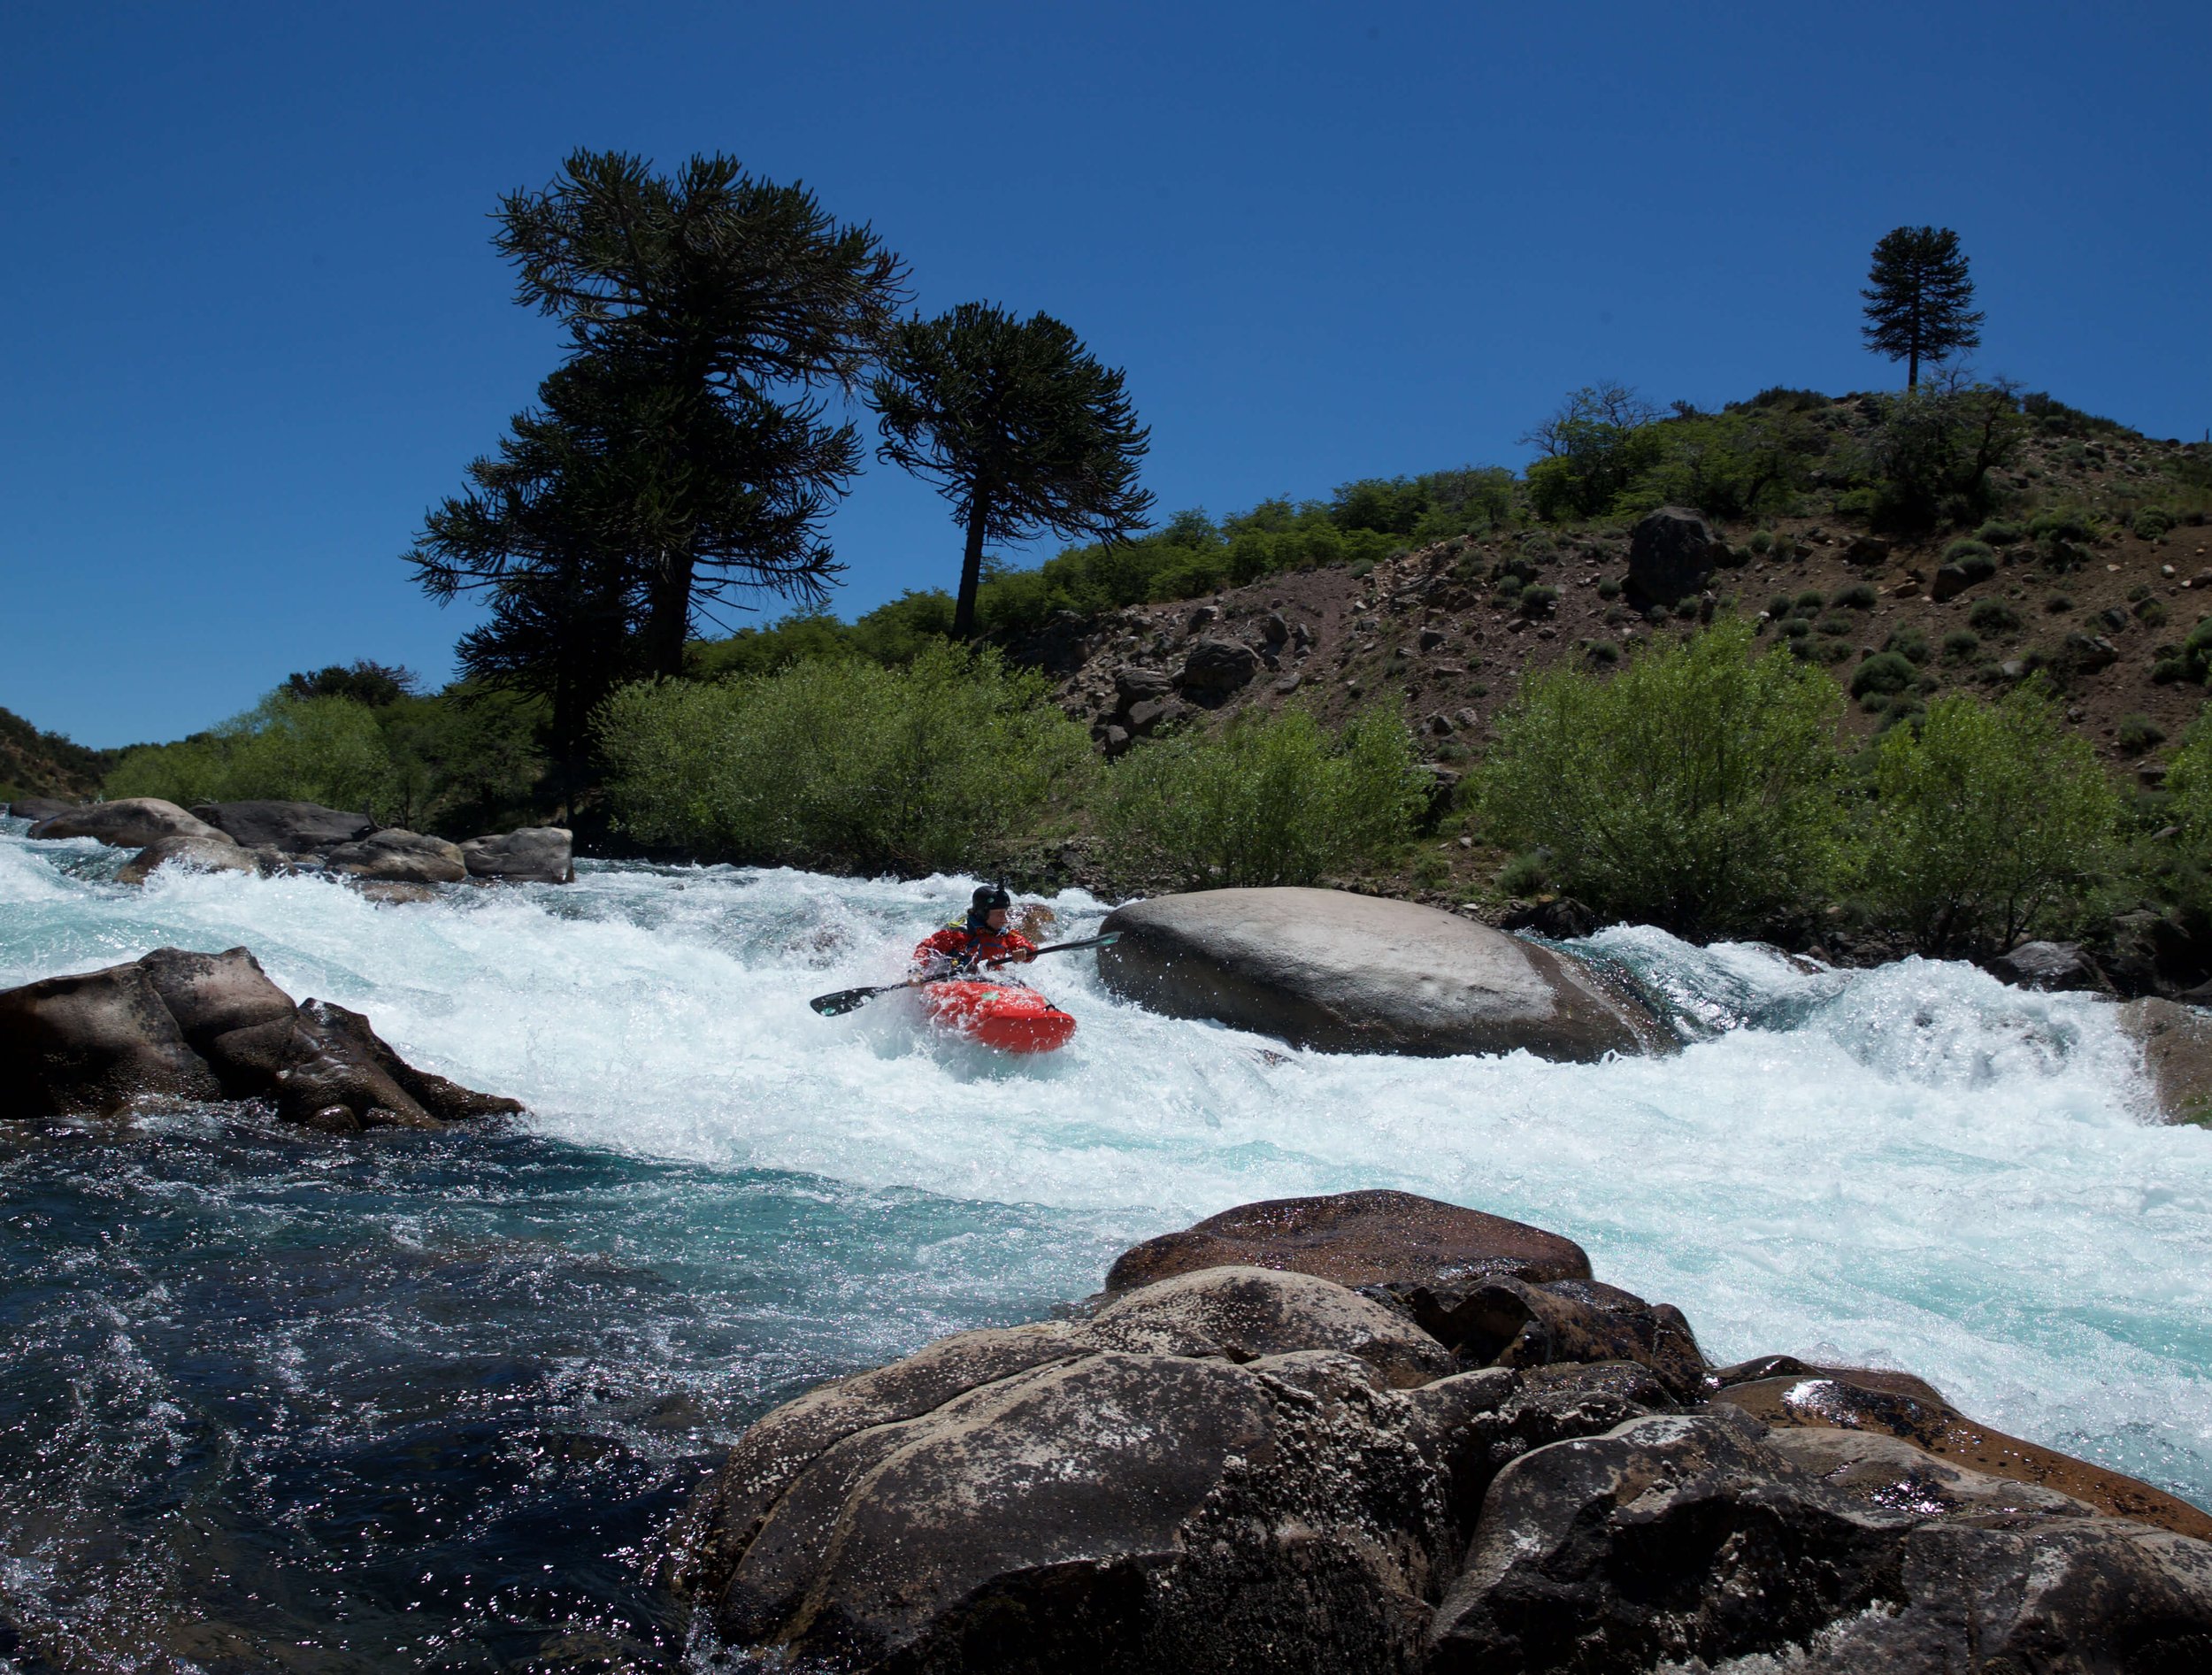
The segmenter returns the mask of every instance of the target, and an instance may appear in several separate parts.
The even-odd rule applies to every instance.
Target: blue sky
[[[1858,344],[1857,295],[1874,240],[1901,222],[1958,228],[1990,316],[1978,364],[2166,436],[2212,426],[2211,6],[2065,4],[1846,6],[780,5],[109,6],[14,0],[0,79],[0,704],[95,745],[179,735],[243,709],[291,670],[369,656],[443,679],[466,613],[425,602],[399,560],[428,504],[452,490],[559,356],[555,327],[518,306],[487,237],[497,193],[544,183],[573,147],[629,149],[666,163],[719,149],[773,180],[803,179],[840,218],[867,220],[908,259],[925,310],[978,298],[1059,315],[1126,374],[1154,442],[1146,480],[1163,507],[1235,511],[1271,494],[1317,495],[1350,478],[1525,457],[1516,440],[1570,388],[1604,376],[1707,404],[1779,382],[1840,390],[1894,381]],[[873,465],[832,522],[847,613],[952,577],[959,536],[931,491]]]

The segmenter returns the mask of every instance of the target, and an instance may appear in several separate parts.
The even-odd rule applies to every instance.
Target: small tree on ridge
[[[1924,227],[1894,228],[1876,245],[1867,288],[1862,291],[1868,324],[1862,329],[1869,347],[1892,359],[1908,362],[1908,388],[1916,388],[1921,361],[1938,362],[1956,350],[1978,347],[1985,312],[1972,309],[1974,287],[1955,230]]]
[[[1066,325],[1041,312],[1024,322],[990,304],[971,302],[933,319],[910,319],[893,330],[871,394],[883,439],[879,457],[935,482],[964,527],[965,542],[953,626],[955,638],[972,638],[985,542],[1027,539],[1043,531],[1113,542],[1146,526],[1153,497],[1137,486],[1137,473],[1149,441],[1125,393],[1122,371],[1101,365]]]

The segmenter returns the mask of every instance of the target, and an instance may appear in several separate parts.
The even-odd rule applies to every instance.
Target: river
[[[576,885],[467,892],[432,905],[377,908],[329,881],[162,872],[142,888],[111,882],[126,855],[88,841],[31,844],[0,820],[0,987],[132,958],[153,947],[250,948],[285,989],[357,1008],[412,1062],[528,1103],[526,1118],[483,1130],[332,1138],[288,1133],[250,1110],[160,1109],[130,1123],[0,1133],[0,1668],[448,1670],[681,1667],[696,1651],[649,1577],[655,1542],[723,1443],[774,1402],[958,1328],[1033,1319],[1090,1292],[1126,1243],[1257,1197],[1391,1185],[1530,1221],[1579,1240],[1603,1279],[1684,1308],[1715,1362],[1771,1351],[1915,1370],[1977,1418],[2212,1502],[2212,1133],[2156,1126],[2109,1005],[2008,989],[1968,966],[1910,960],[1869,972],[1823,972],[1753,947],[1693,948],[1655,930],[1616,928],[1582,946],[1633,971],[1693,1043],[1676,1057],[1567,1067],[1513,1056],[1436,1061],[1285,1053],[1255,1036],[1150,1015],[1107,995],[1087,953],[1036,966],[1034,979],[1079,1018],[1073,1044],[1043,1061],[1009,1061],[928,1035],[897,998],[825,1021],[809,995],[895,977],[913,941],[957,914],[972,880],[857,880],[788,872],[582,864]],[[1056,900],[1058,936],[1092,930],[1104,905],[1075,892]]]

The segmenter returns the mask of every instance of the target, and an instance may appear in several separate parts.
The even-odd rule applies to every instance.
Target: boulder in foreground
[[[1458,916],[1410,903],[1321,889],[1281,887],[1217,890],[1156,897],[1116,909],[1102,927],[1122,935],[1099,956],[1100,972],[1117,994],[1171,1016],[1209,1018],[1319,1050],[1445,1056],[1527,1050],[1544,1059],[1590,1063],[1609,1054],[1667,1050],[1676,1043],[1638,1000],[1612,989],[1572,957],[1515,938]]]
[[[282,1119],[334,1133],[383,1126],[438,1127],[446,1123],[523,1109],[513,1100],[480,1094],[408,1064],[356,1012],[313,999],[297,1005],[267,977],[248,949],[239,947],[214,956],[159,948],[135,962],[0,991],[0,1049],[11,1071],[0,1082],[0,1119],[118,1116],[143,1098],[268,1101]]]
[[[664,1571],[739,1656],[787,1671],[1396,1671],[1407,1675],[1720,1671],[1744,1674],[2198,1669],[2212,1642],[2212,1546],[2193,1538],[2201,1513],[2113,1473],[1986,1470],[1926,1442],[1962,1421],[1909,1375],[1870,1372],[1846,1399],[1816,1370],[1779,1356],[1710,1373],[1676,1312],[1578,1274],[1534,1278],[1579,1249],[1556,1235],[1401,1194],[1365,1193],[1242,1207],[1186,1233],[1374,1279],[1360,1291],[1317,1274],[1244,1265],[1199,1268],[1116,1292],[1093,1318],[955,1335],[887,1367],[829,1384],[769,1414],[744,1434],[692,1506]],[[1116,1276],[1143,1272],[1142,1254],[1200,1249],[1170,1234],[1124,1256]],[[1420,1229],[1393,1271],[1386,1217],[1395,1209]],[[1504,1245],[1517,1271],[1479,1268]]]

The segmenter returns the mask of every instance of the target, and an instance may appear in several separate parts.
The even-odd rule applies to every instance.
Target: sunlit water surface
[[[1125,1243],[1252,1198],[1391,1185],[1532,1221],[1580,1240],[1605,1279],[1683,1306],[1717,1362],[1770,1351],[1915,1369],[1978,1418],[2212,1501],[2212,1133],[2147,1123],[2131,1054],[2098,1002],[2010,991],[1969,967],[1911,961],[1869,973],[1823,973],[1753,948],[1694,949],[1652,930],[1609,931],[1589,942],[1663,999],[1692,1045],[1678,1057],[1562,1067],[1523,1056],[1438,1061],[1284,1054],[1256,1036],[1152,1016],[1106,995],[1087,955],[1038,967],[1035,978],[1081,1020],[1072,1046],[1041,1062],[1009,1061],[928,1036],[897,999],[824,1021],[809,995],[896,976],[906,948],[964,903],[970,880],[859,881],[782,872],[586,865],[576,886],[466,892],[436,904],[379,908],[328,882],[163,872],[142,889],[110,882],[124,855],[92,843],[31,844],[0,825],[0,986],[133,958],[153,946],[250,947],[283,987],[358,1008],[412,1061],[528,1103],[528,1118],[486,1130],[336,1140],[288,1133],[250,1110],[156,1110],[130,1124],[0,1135],[0,1664],[35,1668],[576,1669],[681,1664],[686,1627],[650,1585],[655,1543],[722,1443],[775,1401],[955,1329],[1038,1318],[1090,1291]],[[1103,907],[1063,896],[1057,934],[1088,932]]]

